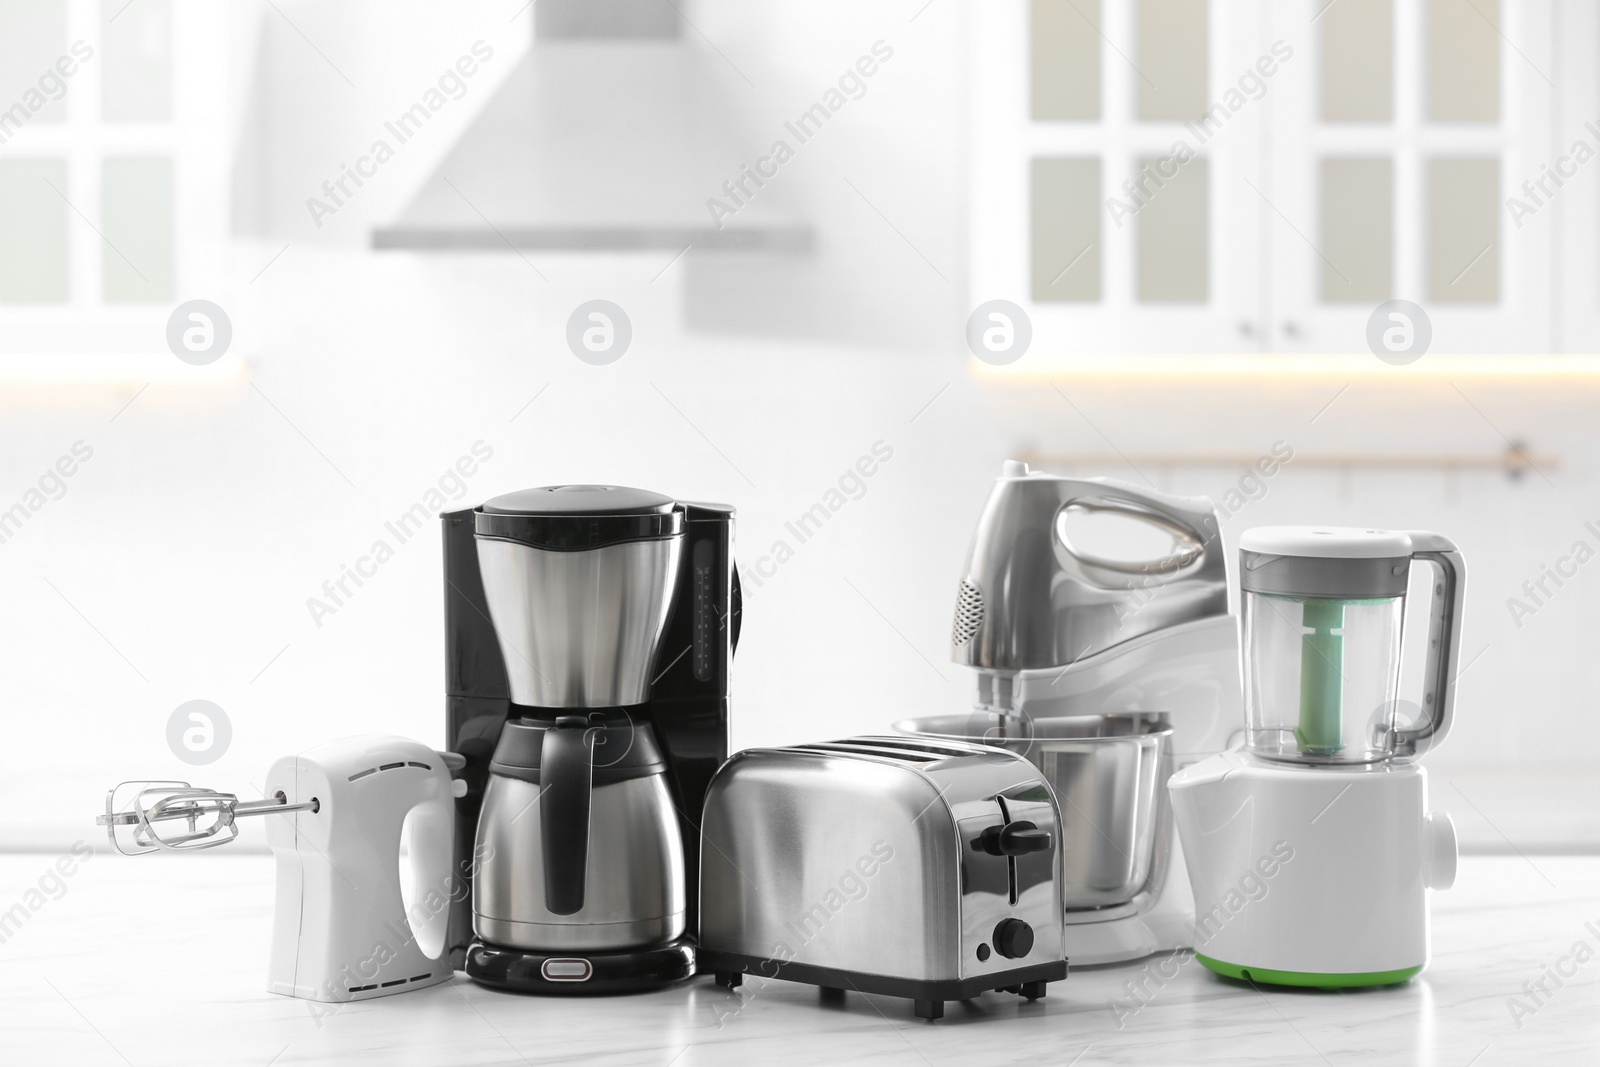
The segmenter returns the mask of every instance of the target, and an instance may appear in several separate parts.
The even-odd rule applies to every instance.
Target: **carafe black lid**
[[[577,484],[541,487],[507,494],[489,500],[476,511],[475,533],[482,538],[512,541],[547,550],[566,551],[591,549],[624,542],[667,539],[682,534],[683,511],[674,499],[651,491],[621,486]]]
[[[587,731],[591,740],[593,784],[599,785],[665,772],[665,763],[649,723],[633,720],[624,715],[585,715],[580,713],[549,718],[530,716],[509,720],[504,727],[490,764],[491,772],[538,784],[545,732],[551,728]]]

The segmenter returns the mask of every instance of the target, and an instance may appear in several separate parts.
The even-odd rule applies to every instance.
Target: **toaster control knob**
[[[1014,856],[1049,850],[1052,842],[1050,832],[1039,829],[1032,821],[1018,820],[999,826],[992,826],[985,830],[974,844],[975,848],[990,854],[1000,856]]]
[[[1033,947],[1034,937],[1032,928],[1026,921],[1015,918],[1007,918],[1000,921],[995,928],[992,939],[995,950],[1001,955],[1011,960],[1027,956]]]

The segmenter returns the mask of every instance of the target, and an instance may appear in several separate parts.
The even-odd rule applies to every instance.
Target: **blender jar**
[[[1248,750],[1267,759],[1320,764],[1363,764],[1416,753],[1416,742],[1441,732],[1449,705],[1449,684],[1459,629],[1459,595],[1462,573],[1454,546],[1435,535],[1345,528],[1273,527],[1247,530],[1240,541],[1244,684]],[[1403,622],[1410,566],[1414,556],[1438,565],[1441,574],[1434,600],[1430,679],[1423,706],[1429,720],[1421,725],[1396,722]]]
[[[1390,757],[1399,672],[1404,596],[1361,598],[1304,597],[1248,591],[1243,594],[1243,617],[1247,667],[1244,681],[1248,720],[1247,745],[1256,754],[1274,759],[1338,763],[1367,763]]]

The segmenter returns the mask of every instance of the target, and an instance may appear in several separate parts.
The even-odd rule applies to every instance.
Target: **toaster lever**
[[[1023,820],[1018,820],[985,829],[973,843],[974,850],[997,856],[1015,856],[1045,851],[1051,847],[1052,840],[1050,832],[1038,828],[1034,822]]]

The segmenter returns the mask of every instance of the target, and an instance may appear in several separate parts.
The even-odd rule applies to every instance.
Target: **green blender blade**
[[[1343,630],[1346,601],[1341,599],[1309,598],[1303,601],[1302,622],[1307,631],[1302,637],[1300,717],[1295,735],[1299,750],[1303,755],[1332,756],[1343,750]]]

